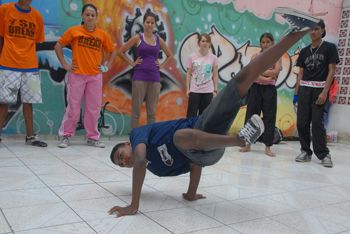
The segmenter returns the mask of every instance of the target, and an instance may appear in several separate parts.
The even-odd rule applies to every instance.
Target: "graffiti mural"
[[[278,41],[288,30],[288,25],[280,18],[273,14],[273,8],[277,6],[291,6],[304,11],[314,13],[328,11],[325,19],[330,29],[327,33],[328,40],[335,42],[338,24],[338,19],[329,15],[338,15],[340,0],[333,1],[319,0],[314,2],[314,6],[306,4],[301,0],[274,1],[270,0],[271,4],[262,5],[257,1],[209,0],[204,1],[196,0],[122,0],[52,0],[49,5],[45,0],[36,0],[31,4],[40,11],[44,17],[45,25],[45,42],[37,47],[42,82],[43,104],[34,105],[34,129],[41,134],[56,135],[66,106],[66,72],[61,66],[53,49],[56,42],[65,30],[73,25],[80,24],[81,9],[84,3],[94,3],[99,10],[98,21],[99,27],[108,31],[118,50],[130,37],[143,31],[142,19],[145,12],[151,10],[158,15],[156,33],[162,37],[174,54],[174,59],[161,71],[161,92],[157,109],[156,119],[159,121],[185,117],[187,108],[187,97],[185,93],[185,81],[186,65],[190,54],[197,50],[197,36],[201,33],[209,33],[212,39],[212,51],[219,59],[219,89],[223,88],[242,68],[250,62],[252,55],[259,51],[259,36],[264,32],[271,32]],[[104,75],[103,100],[99,121],[99,127],[103,135],[110,136],[127,134],[130,130],[129,124],[131,109],[131,85],[132,69],[118,57],[111,69]],[[276,126],[280,128],[286,136],[296,135],[296,118],[292,103],[292,97],[296,79],[297,69],[294,65],[300,49],[309,43],[309,38],[305,37],[290,49],[282,58],[283,67],[277,80],[278,94],[278,108]],[[10,111],[3,129],[3,133],[8,134],[24,133],[24,125],[20,102],[10,107]],[[242,127],[246,108],[242,107],[231,129],[233,132]],[[64,54],[68,62],[71,58],[71,52],[70,48],[64,48]],[[141,124],[146,122],[145,106],[143,106],[140,120]],[[76,129],[84,129],[82,115]],[[127,55],[134,60],[134,54],[131,49]],[[1,0],[0,4],[11,1]],[[161,52],[159,59],[164,57]]]

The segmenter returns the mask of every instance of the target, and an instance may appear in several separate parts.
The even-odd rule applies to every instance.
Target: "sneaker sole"
[[[295,159],[296,162],[310,162],[312,160],[299,160]]]
[[[311,16],[304,12],[296,10],[291,8],[285,7],[278,7],[273,11],[277,14],[287,14],[295,16],[309,20],[315,23],[319,23],[320,21],[320,19]]]
[[[47,144],[43,142],[39,143],[33,143],[35,144],[31,143],[27,143],[27,142],[24,144],[35,147],[39,147],[43,148],[49,146]]]
[[[254,123],[254,124],[258,125],[261,131],[260,137],[262,134],[263,134],[265,129],[264,124],[262,120],[259,115],[255,114],[251,117],[251,119]]]

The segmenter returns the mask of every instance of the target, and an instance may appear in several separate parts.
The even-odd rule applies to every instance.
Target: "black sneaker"
[[[264,130],[264,124],[261,118],[256,114],[254,114],[246,123],[243,128],[239,130],[238,136],[242,139],[246,141],[247,143],[252,144],[256,142],[259,137],[263,134]]]
[[[295,159],[296,162],[310,162],[311,160],[312,155],[307,154],[305,151],[302,151]]]
[[[321,163],[324,167],[331,168],[333,167],[333,163],[331,159],[331,156],[328,154],[322,161],[321,159]]]
[[[41,141],[40,140],[39,136],[35,134],[32,136],[26,136],[25,141],[26,144],[29,145],[40,147],[47,147],[47,144],[45,142]]]
[[[288,23],[291,27],[293,32],[298,31],[306,31],[312,29],[316,27],[320,21],[320,19],[312,16],[304,12],[296,10],[291,8],[283,7],[276,7],[274,11],[276,14],[280,14],[283,18],[285,18]]]

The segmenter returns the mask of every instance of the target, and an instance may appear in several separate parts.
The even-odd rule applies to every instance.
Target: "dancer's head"
[[[209,34],[204,33],[199,35],[198,36],[198,45],[201,51],[202,50],[209,50],[211,46],[211,38]]]
[[[274,38],[272,34],[268,32],[263,33],[260,37],[260,46],[262,51],[266,50],[268,48],[274,44]]]
[[[89,4],[84,4],[81,15],[82,19],[82,24],[87,27],[92,28],[93,28],[96,26],[98,11],[96,7],[92,4],[88,3]]]
[[[133,157],[132,148],[130,142],[125,142],[117,144],[112,150],[111,153],[110,158],[113,163],[113,164],[117,165],[121,167],[126,167],[130,168],[133,167]]]
[[[325,37],[326,33],[325,26],[325,24],[323,20],[320,20],[320,21],[314,29],[310,32],[310,36],[312,41],[319,40],[324,37]]]

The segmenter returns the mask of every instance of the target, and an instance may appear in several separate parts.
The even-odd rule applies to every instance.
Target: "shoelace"
[[[251,125],[252,124],[248,122],[244,127],[244,128],[241,129],[241,131],[244,136],[248,136],[250,139],[256,132],[256,128]]]
[[[286,18],[287,22],[293,27],[291,28],[295,28],[299,30],[301,28],[295,24],[294,21],[293,22],[290,18]]]

